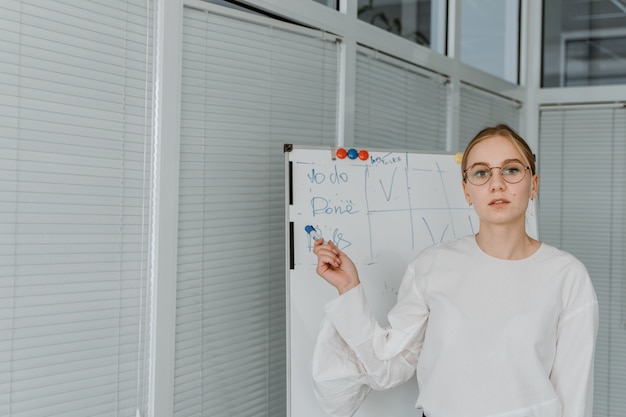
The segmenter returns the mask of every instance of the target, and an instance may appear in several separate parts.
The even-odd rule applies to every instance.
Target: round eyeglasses
[[[465,178],[472,184],[478,186],[486,184],[493,175],[492,170],[496,168],[500,170],[503,180],[510,184],[520,183],[525,178],[526,172],[530,167],[523,165],[523,163],[516,161],[505,163],[500,167],[490,167],[487,165],[480,163],[474,164],[464,171]]]

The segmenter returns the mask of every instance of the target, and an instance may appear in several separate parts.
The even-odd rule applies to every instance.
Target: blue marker
[[[315,228],[313,226],[309,225],[308,224],[305,228],[305,230],[310,236],[313,240],[317,240],[321,238],[322,238]]]

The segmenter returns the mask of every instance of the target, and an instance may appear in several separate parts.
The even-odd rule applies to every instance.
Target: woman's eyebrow
[[[478,162],[474,162],[470,164],[468,164],[468,168],[471,167],[472,167],[476,165],[483,165],[488,166],[490,165],[486,162],[480,161],[476,161]]]
[[[522,163],[520,164],[525,165],[525,163],[519,159],[517,158],[513,158],[511,159],[506,159],[501,162],[501,165],[504,165],[508,163],[515,162]],[[487,162],[481,161],[477,161],[467,166],[471,167],[477,165],[484,165],[490,167],[492,166]]]
[[[515,158],[511,159],[507,159],[502,162],[503,165],[508,163],[515,162],[522,163],[520,164],[525,165],[525,163],[519,159]]]

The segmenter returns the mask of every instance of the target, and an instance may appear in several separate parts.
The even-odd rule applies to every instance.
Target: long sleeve
[[[408,268],[399,291],[397,303],[388,315],[389,327],[381,326],[370,311],[362,287],[358,286],[325,305],[326,317],[316,348],[313,371],[318,400],[331,416],[348,417],[354,414],[371,389],[386,389],[404,382],[416,372],[419,391],[416,403],[427,415],[477,417],[500,416],[591,417],[593,389],[593,365],[598,319],[598,305],[592,282],[584,265],[570,254],[544,244],[530,257],[519,260],[504,260],[491,257],[480,250],[472,236],[434,246],[422,252]]]
[[[316,396],[324,409],[332,416],[352,416],[364,400],[371,389],[382,390],[396,386],[404,382],[414,375],[424,335],[428,314],[428,310],[415,282],[415,274],[409,266],[402,283],[397,303],[388,316],[390,326],[386,329],[378,323],[369,308],[361,284],[326,305],[326,316],[315,347],[313,361],[313,375]]]
[[[312,370],[314,385],[314,392],[319,404],[330,417],[349,417],[353,415],[365,400],[371,390],[365,370],[354,353],[337,332],[332,323],[326,317],[322,323],[314,351],[312,363]]]
[[[598,326],[598,307],[595,293],[591,285],[590,279],[586,276],[582,286],[569,294],[568,308],[558,324],[556,353],[553,368],[551,372],[550,379],[562,405],[562,417],[588,417],[592,415],[593,399],[593,374],[595,343]]]

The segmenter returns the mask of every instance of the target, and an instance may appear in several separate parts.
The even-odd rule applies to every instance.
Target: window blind
[[[148,302],[146,263],[147,255],[149,191],[151,46],[150,2],[145,0],[114,1],[104,0],[85,1],[71,0],[50,2],[7,0],[0,4],[0,276],[0,415],[21,416],[130,416],[145,405],[145,349]]]
[[[520,105],[519,103],[476,88],[466,84],[461,84],[460,96],[459,119],[459,149],[463,150],[472,138],[481,130],[485,127],[495,125],[501,123],[505,123],[517,131],[519,130],[519,119]]]
[[[336,142],[338,66],[338,45],[334,37],[283,22],[207,5],[207,11],[186,7],[183,18],[181,131],[176,342],[174,416],[224,416],[249,415],[275,417],[286,413],[285,262],[284,164],[283,143],[331,146]]]
[[[355,110],[355,144],[361,147],[442,151],[446,150],[447,96],[446,78],[389,56],[376,52],[361,46],[357,52]]]
[[[587,266],[598,297],[600,314],[600,321],[595,362],[595,379],[594,416],[622,416],[626,410],[626,343],[626,265],[624,255],[626,251],[626,172],[624,165],[626,154],[626,108],[590,108],[572,107],[556,110],[545,108],[541,111],[539,158],[540,187],[538,220],[541,239],[574,254]]]

